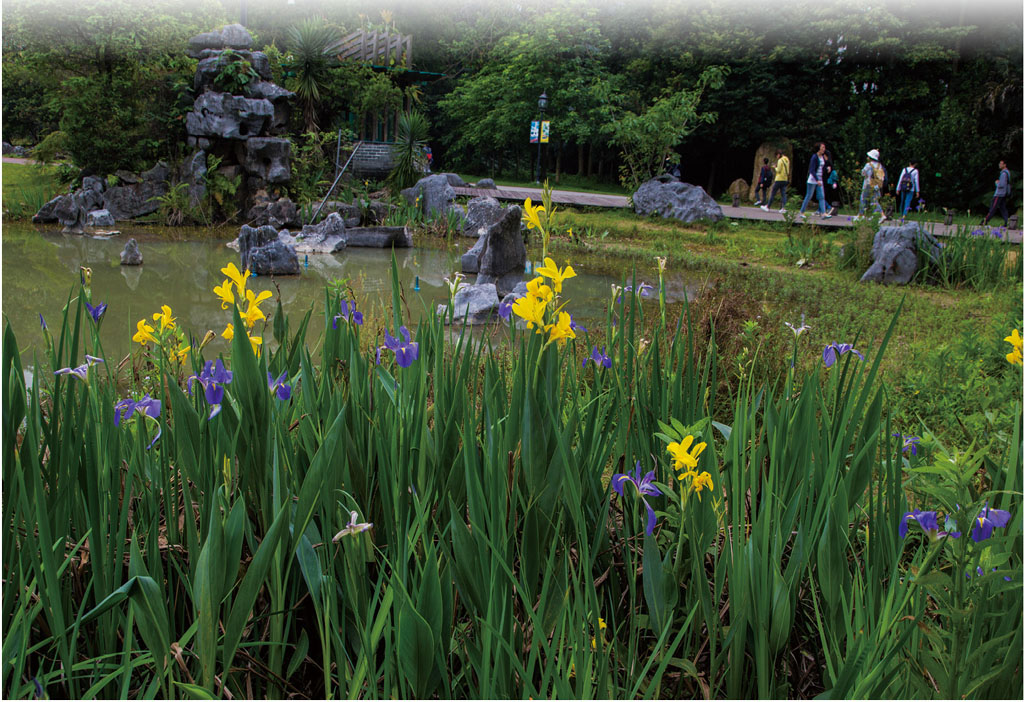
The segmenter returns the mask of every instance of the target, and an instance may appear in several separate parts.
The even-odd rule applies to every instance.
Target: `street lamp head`
[[[538,100],[538,106],[540,110],[545,110],[548,105],[548,97],[544,91]]]

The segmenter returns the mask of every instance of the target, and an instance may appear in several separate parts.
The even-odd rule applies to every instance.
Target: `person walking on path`
[[[885,221],[886,217],[879,203],[882,188],[885,181],[885,170],[879,160],[880,156],[878,149],[873,149],[866,153],[869,159],[861,171],[863,182],[860,200],[860,206],[858,214],[855,220],[861,220],[865,215],[865,210],[870,206],[873,212],[881,213],[881,221]]]
[[[785,213],[785,208],[787,200],[786,190],[788,186],[790,178],[790,162],[781,149],[777,149],[776,152],[777,161],[775,169],[775,177],[767,204],[760,206],[762,210],[767,211],[769,210],[777,192],[781,194],[781,198],[782,206],[778,213]]]
[[[996,187],[993,201],[989,211],[981,223],[986,226],[998,209],[1004,220],[1004,226],[1008,226],[1008,211],[1007,202],[1010,192],[1010,174],[1005,159],[999,161],[1000,172],[999,177],[995,182]]]
[[[769,159],[765,156],[760,171],[755,192],[756,200],[754,205],[758,206],[765,202],[767,197],[768,191],[772,183],[773,177],[772,169],[769,165]]]
[[[838,171],[834,168],[832,156],[830,152],[826,150],[824,156],[825,163],[823,172],[824,184],[824,190],[826,198],[826,205],[829,215],[835,215],[838,207],[838,203],[840,199],[838,185],[839,176]]]
[[[919,173],[916,159],[911,159],[908,166],[904,168],[900,175],[897,186],[897,194],[899,198],[899,211],[901,216],[905,217],[913,200],[920,196],[920,190]]]
[[[818,204],[818,214],[826,218],[833,216],[826,213],[824,189],[824,170],[825,162],[824,158],[825,150],[825,143],[819,143],[811,157],[808,169],[806,192],[800,211],[800,216],[803,220],[806,217],[804,213],[813,194],[817,197]]]

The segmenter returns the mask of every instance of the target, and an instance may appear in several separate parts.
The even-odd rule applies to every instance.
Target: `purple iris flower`
[[[136,411],[142,416],[146,416],[156,419],[160,416],[161,408],[160,400],[152,399],[147,393],[141,400],[137,401],[126,399],[117,402],[114,407],[115,421],[115,426],[119,426],[123,421],[127,421]],[[158,433],[147,446],[148,451],[162,435],[162,428],[158,425]]]
[[[40,312],[39,315],[39,319],[42,331],[46,331],[47,329],[47,325],[43,316]]]
[[[285,383],[287,376],[287,371],[283,372],[276,380],[268,370],[268,385],[270,393],[275,394],[279,400],[285,401],[289,399],[291,395],[291,386]]]
[[[899,433],[893,433],[893,437],[903,440],[902,452],[905,453],[909,451],[912,456],[916,456],[918,447],[921,441],[921,437],[911,436],[905,436]]]
[[[634,476],[625,473],[613,475],[611,486],[619,495],[623,497],[623,488],[625,481],[634,484],[647,510],[646,534],[652,534],[656,521],[655,513],[645,497],[652,496],[662,496],[660,490],[653,484],[655,476],[653,469],[641,477],[642,470],[640,461],[636,461]]]
[[[654,289],[653,286],[642,281],[637,287],[636,292],[641,297],[650,297],[651,293]],[[634,289],[632,285],[628,285],[623,288],[623,292],[633,293]],[[619,295],[616,300],[616,304],[620,304],[622,300],[622,295]]]
[[[853,353],[863,361],[864,357],[860,352],[853,348],[851,344],[840,344],[833,342],[824,348],[823,353],[823,360],[826,368],[830,368],[836,361],[839,357],[847,353]]]
[[[188,381],[188,392],[192,393],[192,380],[197,380],[203,385],[206,402],[211,406],[211,413],[207,419],[211,419],[220,412],[224,394],[224,385],[229,384],[233,377],[233,373],[224,367],[222,360],[218,358],[216,361],[207,361],[201,374],[191,376]]]
[[[103,363],[104,359],[85,354],[86,363],[74,368],[66,368],[60,369],[54,372],[55,375],[72,375],[85,383],[87,379],[88,371],[91,366],[98,363]]]
[[[601,365],[608,369],[612,367],[612,359],[605,354],[605,347],[602,347],[600,353],[595,345],[592,350],[592,354],[583,361],[582,366],[585,368],[587,362],[592,360],[595,365]]]
[[[993,230],[993,235],[998,239],[1003,239],[1003,232],[1001,228],[995,228],[997,229]]]
[[[515,298],[510,300],[504,300],[499,304],[498,311],[499,317],[503,320],[508,320],[512,312],[512,309]]]
[[[347,300],[342,300],[340,304],[340,313],[333,318],[332,325],[333,329],[337,329],[339,319],[343,319],[347,322],[351,322],[357,325],[362,325],[364,320],[361,312],[357,311],[355,300],[351,301],[351,308]]]
[[[981,236],[984,234],[984,230],[979,228],[980,229],[976,229],[971,232],[972,236]]]
[[[927,532],[932,532],[942,535],[946,535],[943,533],[939,533],[939,526],[937,518],[937,513],[934,511],[923,511],[915,509],[904,514],[899,525],[899,531],[900,537],[905,539],[908,532],[909,521],[916,521],[923,530]]]
[[[392,337],[385,329],[385,342],[384,346],[378,347],[376,361],[379,366],[381,350],[386,348],[394,352],[397,364],[403,368],[408,368],[414,361],[418,359],[418,343],[412,342],[408,329],[403,325],[399,330],[404,342],[395,337]]]
[[[97,304],[95,307],[86,302],[85,305],[94,322],[98,323],[105,312],[107,308],[107,304],[102,302]]]
[[[972,541],[979,542],[985,540],[991,537],[994,527],[1005,527],[1008,525],[1012,515],[1008,511],[989,508],[987,502],[985,506],[981,511],[972,527],[971,534]]]
[[[570,329],[576,332],[588,332],[587,328],[580,324],[579,324],[574,320],[570,319]]]

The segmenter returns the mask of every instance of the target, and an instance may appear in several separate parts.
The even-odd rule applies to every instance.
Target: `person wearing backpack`
[[[753,206],[759,206],[764,202],[766,198],[773,179],[772,169],[769,165],[769,160],[766,156],[761,167],[755,191],[756,200]]]
[[[878,149],[873,149],[866,153],[869,159],[861,171],[863,182],[858,215],[854,218],[856,222],[863,218],[870,202],[871,211],[882,214],[880,221],[884,222],[886,218],[879,203],[886,176],[884,168],[880,162],[880,155]]]
[[[902,216],[905,217],[910,207],[912,200],[920,196],[919,172],[917,166],[917,160],[911,159],[908,166],[903,169],[900,175],[897,186],[897,195],[899,199],[899,211]]]
[[[992,204],[988,213],[982,221],[982,225],[987,225],[989,221],[998,209],[1000,214],[1004,219],[1004,226],[1008,226],[1008,211],[1007,202],[1010,192],[1010,174],[1005,159],[1001,159],[999,163],[1000,171],[999,177],[995,182],[996,188],[994,198]]]
[[[776,164],[774,181],[771,190],[767,204],[761,205],[761,209],[765,211],[769,210],[777,192],[781,195],[782,206],[778,212],[781,214],[785,213],[785,209],[787,198],[786,192],[790,178],[790,162],[788,158],[781,149],[777,149],[775,154],[778,160]]]

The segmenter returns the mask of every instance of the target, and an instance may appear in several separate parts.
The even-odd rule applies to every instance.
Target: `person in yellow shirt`
[[[780,193],[782,206],[779,212],[784,214],[787,200],[787,189],[790,179],[790,162],[787,156],[783,153],[781,149],[777,149],[775,154],[777,159],[775,170],[775,176],[770,195],[766,204],[761,206],[761,210],[769,211],[776,193]]]

